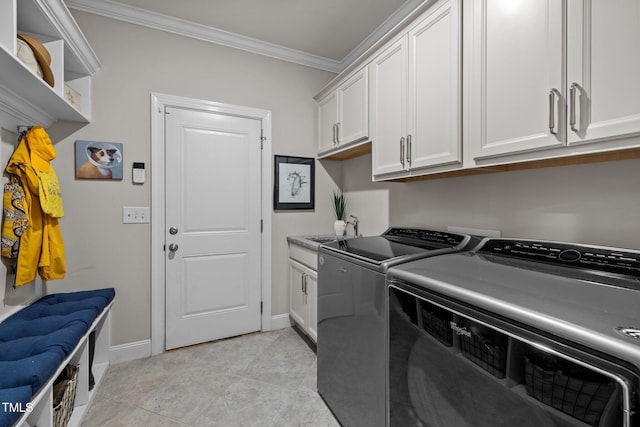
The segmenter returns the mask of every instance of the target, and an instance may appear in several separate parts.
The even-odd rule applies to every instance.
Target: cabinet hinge
[[[261,300],[260,305],[260,312],[262,315],[263,311],[263,303]]]
[[[260,231],[263,232],[263,219],[261,219],[260,222]]]

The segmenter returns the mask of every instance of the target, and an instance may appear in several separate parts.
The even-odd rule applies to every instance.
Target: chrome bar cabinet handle
[[[580,130],[576,126],[576,99],[577,83],[573,82],[570,86],[570,127],[573,132],[577,133]]]
[[[410,134],[406,136],[407,146],[407,150],[406,161],[410,168],[411,162],[411,155],[412,149],[411,138],[412,138]]]
[[[405,163],[404,155],[405,151],[405,137],[401,137],[400,140],[400,161],[403,167],[404,167]]]
[[[555,129],[555,103],[556,95],[559,99],[560,95],[558,89],[552,88],[549,93],[549,130],[552,135],[557,135],[557,131]]]

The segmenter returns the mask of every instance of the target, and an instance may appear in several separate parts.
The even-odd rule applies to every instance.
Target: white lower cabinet
[[[289,273],[289,284],[290,296],[289,313],[290,317],[309,337],[313,342],[317,342],[317,251],[309,248],[294,244],[290,244]]]
[[[307,335],[315,342],[317,342],[317,272],[290,258],[289,264],[290,284],[290,316]]]
[[[318,294],[318,285],[317,272],[313,270],[309,270],[306,277],[305,290],[307,298],[307,325],[306,332],[313,341],[317,343],[317,334],[318,312],[317,296]]]

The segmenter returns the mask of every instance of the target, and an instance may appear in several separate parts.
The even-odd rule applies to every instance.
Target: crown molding
[[[110,0],[66,0],[67,7],[77,10],[154,29],[184,36],[233,48],[286,61],[330,72],[337,73],[341,71],[341,63],[337,61],[244,36],[158,13],[126,5]]]
[[[406,0],[403,4],[354,49],[340,62],[342,71],[355,61],[388,33],[392,30],[423,3],[426,1],[424,0]]]
[[[185,20],[127,5],[111,0],[65,0],[68,7],[74,9],[121,21],[229,47],[338,74],[345,69],[371,47],[383,36],[392,29],[423,2],[423,0],[408,0],[378,27],[350,53],[340,61],[319,56],[226,31],[202,25]]]
[[[82,33],[70,12],[62,0],[33,0],[34,3],[65,42],[65,46],[71,50],[83,68],[93,75],[101,68],[101,64],[95,53]]]

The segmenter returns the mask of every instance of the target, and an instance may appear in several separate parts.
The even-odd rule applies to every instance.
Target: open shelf
[[[68,364],[76,365],[79,367],[76,393],[73,411],[67,427],[79,426],[100,384],[106,373],[109,363],[110,310],[113,304],[113,300],[94,322],[69,356],[60,366],[56,372],[32,399],[32,412],[25,412],[14,426],[21,427],[28,427],[32,426],[53,427],[53,386],[55,380]],[[94,387],[89,391],[89,335],[95,331],[95,341],[93,366],[91,370],[94,376]]]
[[[84,37],[63,1],[59,0],[0,0],[0,71],[0,127],[13,131],[20,125],[40,125],[46,128],[59,120],[83,123],[88,123],[91,118],[91,77],[101,66],[95,54]],[[24,33],[35,37],[46,47],[52,57],[51,66],[55,80],[53,88],[25,66],[16,56],[16,33]],[[68,86],[76,93],[76,99],[80,99],[79,104],[71,105],[64,93],[69,91]]]

